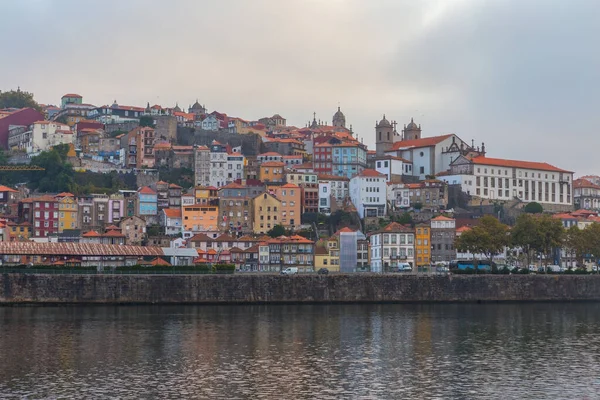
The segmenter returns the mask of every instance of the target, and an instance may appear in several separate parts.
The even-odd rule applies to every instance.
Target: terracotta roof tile
[[[358,175],[358,176],[363,177],[386,177],[386,175],[378,172],[378,171],[371,169],[365,169],[359,174]]]
[[[163,209],[163,211],[168,218],[181,218],[182,216],[182,212],[180,208],[165,208],[167,209]]]
[[[566,172],[570,173],[571,171],[564,170],[551,165],[547,163],[537,162],[523,161],[503,159],[490,158],[483,156],[474,157],[471,161],[475,164],[497,166],[504,167],[517,168],[548,171],[555,172]]]
[[[453,134],[448,134],[446,135],[436,136],[432,137],[417,139],[409,140],[405,140],[394,143],[391,150],[393,151],[396,150],[408,148],[423,147],[428,147],[436,145],[444,140],[453,136]]]

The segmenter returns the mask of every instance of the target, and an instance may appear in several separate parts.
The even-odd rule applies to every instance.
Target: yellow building
[[[9,240],[12,241],[20,241],[29,239],[31,235],[31,225],[29,222],[25,222],[18,224],[12,222],[8,222],[7,224]]]
[[[195,204],[200,205],[198,204],[205,205],[218,205],[218,188],[210,186],[206,187],[198,186],[194,188]]]
[[[315,270],[317,271],[322,268],[325,268],[332,272],[339,272],[340,268],[339,259],[339,244],[337,235],[325,240],[320,240],[315,246]]]
[[[268,193],[262,193],[252,199],[252,225],[254,233],[258,234],[262,234],[266,233],[276,225],[281,224],[281,215],[282,205],[281,201],[274,196]]]
[[[217,231],[218,229],[218,216],[219,211],[217,205],[212,205],[196,204],[198,205],[182,206],[182,220],[184,231],[196,232]]]
[[[416,257],[416,262],[417,266],[429,266],[431,261],[431,230],[429,224],[418,224],[416,227],[416,239],[415,243]]]
[[[259,179],[263,182],[267,183],[272,182],[284,182],[285,175],[284,170],[285,163],[278,161],[269,161],[261,163],[259,170]]]
[[[56,196],[58,200],[59,210],[59,233],[61,233],[66,229],[76,229],[78,225],[78,205],[76,200],[74,196],[70,193],[61,193]]]

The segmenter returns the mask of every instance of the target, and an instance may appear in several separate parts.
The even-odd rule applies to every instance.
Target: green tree
[[[455,247],[462,251],[467,251],[476,254],[480,253],[485,255],[488,260],[492,262],[495,255],[500,254],[510,242],[510,238],[508,234],[508,226],[491,216],[483,216],[480,220],[478,225],[467,231],[462,233],[455,241]]]
[[[548,261],[552,258],[552,251],[562,245],[565,232],[563,225],[561,221],[549,215],[537,215],[537,228],[540,241],[536,250],[544,257],[544,264],[547,272]]]
[[[0,149],[0,165],[7,165],[8,163],[8,157],[3,149]]]
[[[142,127],[154,127],[154,121],[152,117],[148,115],[142,115],[139,120],[139,126]]]
[[[521,247],[527,258],[527,265],[531,265],[533,254],[540,246],[541,240],[537,226],[537,219],[530,214],[521,214],[517,219],[515,224],[511,230],[511,244],[516,247]]]
[[[59,192],[76,190],[74,179],[74,172],[71,164],[67,162],[67,153],[69,150],[69,145],[59,145],[54,147],[49,151],[45,151],[36,156],[31,159],[31,164],[39,166],[46,170],[32,174],[29,186],[31,189],[43,192]]]
[[[275,238],[286,234],[286,232],[285,228],[281,225],[277,224],[279,225],[275,225],[271,230],[270,229],[267,233],[270,237]]]
[[[530,202],[523,208],[524,212],[531,214],[539,214],[543,213],[543,206],[536,202]]]
[[[407,212],[405,212],[397,218],[397,222],[404,225],[414,225],[414,222],[411,214]]]
[[[566,248],[571,251],[574,255],[578,266],[583,265],[585,255],[590,253],[590,244],[588,240],[590,235],[586,232],[587,229],[582,230],[576,225],[572,225],[565,233],[564,240]]]
[[[21,91],[19,87],[16,91],[12,90],[5,92],[0,92],[0,108],[24,108],[28,107],[33,108],[39,111],[41,110],[40,105],[33,99],[33,94],[28,92]]]

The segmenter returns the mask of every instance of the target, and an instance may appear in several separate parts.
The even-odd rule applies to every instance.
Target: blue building
[[[142,216],[156,216],[158,212],[157,203],[157,193],[149,187],[145,186],[138,190],[137,215]]]

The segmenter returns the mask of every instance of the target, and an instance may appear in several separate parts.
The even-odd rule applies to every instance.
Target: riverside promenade
[[[295,276],[265,275],[122,275],[100,274],[89,275],[67,274],[20,274],[6,273],[0,275],[0,305],[21,304],[225,304],[262,303],[375,303],[398,302],[473,302],[600,301],[600,276],[554,275],[432,275],[368,274],[299,275]]]

